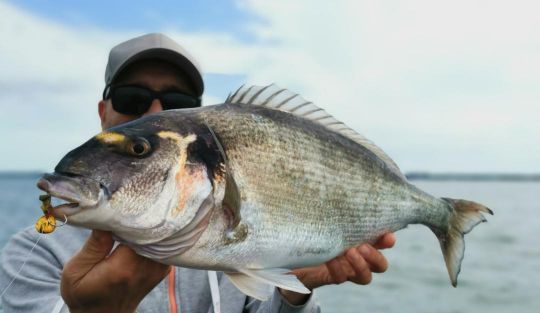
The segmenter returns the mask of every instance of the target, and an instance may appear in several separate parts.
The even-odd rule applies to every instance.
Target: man
[[[0,278],[1,286],[7,285],[13,278],[18,277],[2,299],[5,312],[81,312],[212,312],[219,306],[223,312],[318,312],[319,308],[311,295],[298,294],[287,290],[276,290],[270,301],[262,302],[247,297],[239,291],[220,273],[214,275],[205,271],[166,266],[138,255],[125,245],[114,246],[112,235],[108,232],[75,228],[68,225],[42,239],[35,248],[25,267],[17,277],[17,271],[24,262],[36,239],[35,229],[30,228],[14,236],[4,250]],[[148,34],[120,44],[111,50],[105,76],[106,87],[98,108],[102,128],[106,129],[164,109],[171,109],[200,106],[200,99],[204,89],[202,77],[195,61],[183,48],[166,36],[159,34]],[[340,256],[322,265],[309,268],[298,269],[293,272],[308,288],[313,289],[323,285],[341,283],[348,280],[361,284],[370,283],[372,272],[384,272],[388,266],[386,260],[377,249],[392,247],[396,238],[388,233],[372,246],[366,244],[350,249]]]

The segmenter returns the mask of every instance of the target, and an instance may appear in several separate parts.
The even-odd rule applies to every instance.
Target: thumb
[[[82,249],[69,261],[69,268],[78,272],[80,274],[74,276],[84,276],[89,271],[98,263],[100,262],[108,256],[113,247],[113,243],[112,234],[109,232],[97,230],[93,230]]]

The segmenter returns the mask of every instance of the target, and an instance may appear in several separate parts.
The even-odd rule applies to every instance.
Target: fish
[[[262,300],[269,299],[275,286],[307,295],[310,291],[291,273],[291,269],[321,264],[343,253],[347,249],[364,242],[372,243],[384,233],[397,231],[411,224],[423,224],[431,229],[439,241],[452,286],[456,286],[464,253],[464,236],[493,212],[482,204],[466,200],[434,197],[410,183],[392,159],[379,147],[302,96],[272,84],[268,86],[242,86],[222,104],[186,109],[159,112],[103,131],[63,157],[52,173],[44,174],[37,183],[38,188],[64,202],[50,210],[57,219],[69,218],[70,225],[113,232],[114,239],[130,246],[136,253],[162,263],[191,268],[222,271],[243,293]]]

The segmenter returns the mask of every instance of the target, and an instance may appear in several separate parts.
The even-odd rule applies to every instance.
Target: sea
[[[473,231],[465,236],[466,247],[457,289],[451,286],[437,239],[429,229],[421,225],[413,225],[396,233],[397,242],[395,247],[384,251],[390,265],[388,271],[382,274],[375,274],[371,284],[364,286],[348,283],[323,287],[316,290],[315,294],[324,312],[346,313],[409,312],[455,313],[472,312],[506,313],[511,312],[540,313],[540,182],[480,181],[446,181],[414,180],[414,184],[434,196],[468,199],[485,204],[495,212],[494,216],[488,216],[488,222],[477,226]],[[35,186],[37,175],[8,175],[0,177],[0,247],[4,247],[10,236],[25,227],[33,225],[40,215],[38,196],[40,192]]]

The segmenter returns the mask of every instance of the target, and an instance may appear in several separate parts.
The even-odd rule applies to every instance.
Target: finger
[[[386,271],[388,267],[388,263],[386,259],[382,253],[370,245],[368,244],[364,244],[359,246],[357,251],[360,253],[363,258],[367,263],[372,272],[381,273]]]
[[[312,290],[322,285],[329,284],[330,277],[330,273],[328,267],[326,263],[315,266],[302,268],[292,270],[291,273],[295,275],[308,289]]]
[[[347,274],[346,269],[343,269],[343,263],[341,262],[339,257],[333,259],[326,263],[330,276],[328,284],[329,283],[336,284],[340,284],[346,281],[347,281]]]
[[[100,262],[107,257],[113,246],[112,235],[108,232],[94,230],[91,234],[82,248],[78,253],[67,262],[63,269],[60,287],[62,296],[65,299],[72,299],[81,285],[84,285],[83,281],[87,274]]]
[[[145,284],[152,285],[160,281],[168,274],[171,269],[170,266],[158,263],[140,255],[136,254],[134,250],[122,244],[117,247],[106,261],[108,263],[106,267],[115,271],[110,275],[112,282],[121,284],[130,282],[135,283],[139,283],[139,278],[143,279]]]
[[[347,279],[356,275],[355,269],[354,269],[352,265],[349,261],[345,256],[343,256],[339,258],[340,264],[341,262],[341,267],[342,271],[344,271],[347,276]]]
[[[352,266],[355,272],[354,276],[350,278],[350,281],[360,284],[364,285],[370,283],[372,279],[372,275],[370,265],[368,264],[357,248],[352,248],[347,251],[345,255],[347,259]]]
[[[113,241],[111,233],[97,230],[93,230],[82,249],[71,259],[65,267],[64,271],[68,270],[71,275],[82,277],[98,263],[107,257],[113,246]]]
[[[393,233],[387,233],[378,238],[380,239],[378,239],[373,245],[376,249],[384,249],[391,248],[395,245],[396,239],[395,234]]]

